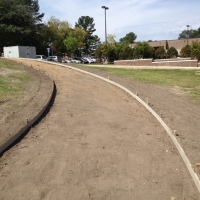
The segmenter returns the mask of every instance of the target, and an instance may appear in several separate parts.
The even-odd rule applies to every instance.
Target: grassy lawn
[[[170,69],[131,69],[113,68],[109,68],[109,64],[108,67],[103,67],[95,66],[91,67],[93,68],[108,72],[115,74],[119,76],[123,76],[132,79],[132,80],[141,82],[149,84],[161,85],[166,86],[173,87],[177,86],[178,87],[184,92],[192,96],[197,103],[200,104],[200,70],[198,67],[196,70]],[[83,67],[84,69],[84,65],[82,65]]]
[[[109,68],[109,64],[108,67],[101,67],[97,66],[92,68],[100,69],[100,70],[112,73],[117,75],[126,77],[136,81],[152,84],[167,86],[172,86],[170,87],[178,86],[183,92],[187,92],[189,94],[195,99],[198,104],[200,104],[200,69],[193,70],[171,69],[127,69],[113,68]],[[30,79],[26,72],[25,68],[13,62],[4,59],[0,59],[0,100],[16,94],[20,94],[23,89],[23,85]],[[75,66],[77,64],[69,64]],[[86,66],[82,64],[83,68]]]
[[[18,95],[22,92],[23,88],[23,84],[27,82],[29,80],[29,76],[26,73],[25,69],[17,64],[11,61],[4,59],[0,59],[0,101],[6,99],[7,99],[16,95]]]
[[[178,86],[182,91],[186,92],[192,96],[194,98],[195,98],[196,102],[200,103],[200,69],[194,70],[181,70],[175,69],[176,70],[169,69],[171,70],[163,69],[134,69],[136,70],[130,69],[122,69],[104,68],[100,68],[101,70],[113,73],[120,76],[124,76],[133,79],[133,80],[151,84],[162,85],[174,87],[174,86]]]

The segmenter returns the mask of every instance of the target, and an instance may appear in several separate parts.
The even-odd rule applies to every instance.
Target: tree
[[[148,48],[145,56],[147,57],[145,58],[153,58],[154,60],[155,56],[155,49],[153,47],[149,45],[149,47]]]
[[[95,59],[96,57],[98,61],[101,62],[101,58],[104,57],[103,53],[103,49],[105,45],[105,43],[98,45],[98,47],[96,49],[94,55],[95,53]]]
[[[189,45],[187,45],[181,49],[180,53],[182,57],[190,57],[191,55],[191,46]]]
[[[121,37],[119,41],[121,45],[128,45],[134,43],[135,39],[136,41],[137,35],[134,34],[136,33],[131,32],[127,34],[126,35],[126,36],[122,38]]]
[[[183,30],[179,35],[178,39],[182,39],[193,38],[200,38],[200,27],[196,30],[192,29],[188,30]]]
[[[128,46],[121,46],[119,53],[119,59],[125,60],[128,59],[132,59],[133,57],[133,49]]]
[[[34,19],[34,23],[37,25],[41,25],[42,19],[44,17],[44,13],[39,13],[39,9],[40,9],[38,2],[38,0],[25,0],[25,4],[27,1],[28,6],[29,6],[32,13]]]
[[[60,55],[60,56],[67,51],[66,47],[63,41],[64,41],[67,36],[69,36],[69,34],[71,31],[72,30],[68,22],[66,21],[61,21],[53,16],[48,20],[47,25],[48,27],[50,32],[49,39],[49,45],[52,44],[54,45],[54,54]]]
[[[83,48],[84,44],[84,37],[85,37],[87,33],[85,31],[78,27],[77,27],[72,31],[70,32],[69,36],[67,36],[64,40],[64,44],[66,47],[66,51],[68,55],[69,53],[70,57],[72,54],[77,54],[81,55],[81,49]]]
[[[173,58],[178,56],[178,52],[174,47],[170,47],[167,52],[167,57],[169,58]]]
[[[200,60],[200,42],[195,41],[195,42],[192,43],[191,48],[191,57],[198,59],[199,62]]]
[[[154,56],[154,54],[155,50],[146,42],[139,42],[135,45],[133,55],[134,58],[153,58]]]
[[[95,50],[97,47],[101,42],[100,43],[100,38],[96,35],[94,35],[92,39],[91,37],[90,45],[90,49],[89,54],[94,55]]]
[[[107,37],[107,42],[110,44],[112,44],[116,42],[115,39],[116,36],[113,34],[108,34]]]
[[[109,44],[104,43],[100,44],[96,49],[95,52],[95,56],[100,62],[101,60],[101,58],[106,57],[108,58],[108,62],[113,62],[114,60],[118,60],[119,58],[120,51],[121,49],[121,45],[118,43],[116,42],[112,44],[107,43]]]
[[[78,19],[78,23],[75,23],[75,27],[78,27],[84,30],[87,34],[84,38],[84,45],[83,52],[86,54],[92,54],[97,45],[100,43],[100,39],[97,35],[93,35],[93,33],[97,30],[93,27],[95,26],[94,19],[88,16],[83,16]]]
[[[166,52],[164,48],[165,47],[160,46],[155,52],[155,57],[159,59],[167,58],[166,57]]]
[[[0,3],[0,47],[13,45],[34,45],[35,40],[33,39],[35,35],[36,35],[38,30],[38,26],[42,24],[38,23],[41,21],[44,14],[39,14],[39,8],[38,1],[30,0],[1,0]]]

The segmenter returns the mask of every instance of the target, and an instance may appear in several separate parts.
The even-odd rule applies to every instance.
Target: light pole
[[[106,23],[106,10],[110,9],[109,8],[105,6],[102,6],[103,9],[105,9],[105,43],[107,43],[107,36]]]
[[[188,29],[189,25],[186,25],[187,29],[187,46],[188,44]]]

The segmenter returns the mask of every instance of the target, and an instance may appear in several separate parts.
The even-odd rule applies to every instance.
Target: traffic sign
[[[50,47],[53,52],[54,49],[54,45],[52,43]]]

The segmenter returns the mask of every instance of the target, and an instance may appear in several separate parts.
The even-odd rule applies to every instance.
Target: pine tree
[[[88,16],[83,16],[78,19],[78,23],[75,24],[75,26],[80,28],[84,30],[87,34],[84,39],[84,46],[83,51],[86,55],[90,54],[94,54],[93,53],[95,49],[98,45],[100,42],[100,38],[99,40],[98,36],[92,34],[97,30],[93,27],[95,26],[94,19]]]
[[[38,30],[38,26],[41,25],[42,17],[45,15],[39,13],[39,8],[38,1],[36,0],[1,0],[0,3],[0,48],[3,48],[3,46],[25,45],[32,45],[32,44],[34,40],[33,38]]]

